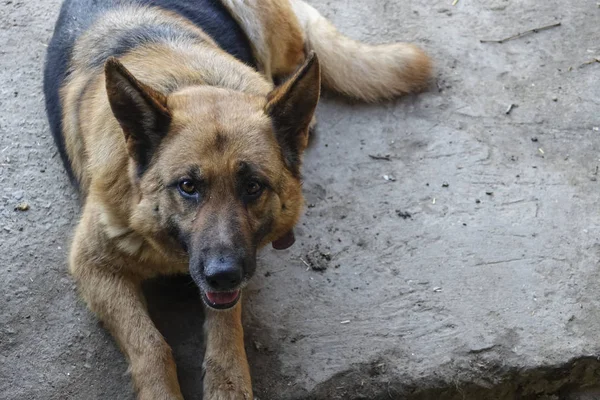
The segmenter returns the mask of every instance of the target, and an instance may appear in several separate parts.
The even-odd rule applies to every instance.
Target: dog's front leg
[[[76,246],[72,259],[71,270],[82,296],[92,311],[96,313],[110,331],[129,360],[131,373],[139,400],[183,400],[178,383],[175,363],[168,345],[149,317],[141,291],[139,281],[120,271],[111,271],[85,260],[87,253]]]
[[[204,400],[253,400],[249,369],[244,346],[243,331],[241,320],[241,300],[233,308],[226,310],[216,310],[206,307],[205,331],[206,349],[204,361]]]

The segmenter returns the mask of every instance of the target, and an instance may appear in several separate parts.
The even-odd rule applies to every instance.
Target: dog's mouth
[[[210,291],[203,292],[203,299],[206,304],[213,309],[217,309],[221,310],[228,309],[236,305],[240,298],[241,290],[234,290],[236,291],[224,292],[208,292]]]

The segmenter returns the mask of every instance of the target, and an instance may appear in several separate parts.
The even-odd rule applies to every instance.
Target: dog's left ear
[[[318,59],[315,53],[311,52],[304,63],[292,77],[269,93],[265,111],[272,119],[276,137],[282,150],[287,165],[294,173],[299,173],[301,155],[308,142],[308,129],[319,99],[321,86],[320,79],[320,68]]]
[[[107,60],[105,67],[106,89],[112,111],[123,131],[127,145],[127,149],[130,156],[135,162],[139,173],[143,173],[149,164],[152,156],[167,133],[171,120],[171,116],[167,106],[166,96],[141,82],[136,79],[116,58],[112,57]]]

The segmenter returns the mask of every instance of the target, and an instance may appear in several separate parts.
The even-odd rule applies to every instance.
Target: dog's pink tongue
[[[277,250],[283,250],[288,248],[294,244],[295,240],[295,238],[293,230],[288,231],[288,232],[278,239],[272,242],[272,247]]]
[[[206,296],[211,303],[218,305],[222,305],[232,303],[237,297],[239,293],[239,289],[238,291],[228,292],[206,292]]]

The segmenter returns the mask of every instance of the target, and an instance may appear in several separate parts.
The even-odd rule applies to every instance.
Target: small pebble
[[[19,203],[15,208],[16,211],[26,211],[30,209],[30,207],[28,203],[24,202],[23,203]]]
[[[449,187],[449,183],[447,182],[443,182],[442,185],[442,187],[446,188]]]

